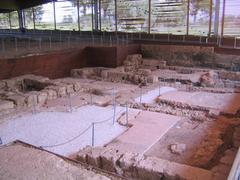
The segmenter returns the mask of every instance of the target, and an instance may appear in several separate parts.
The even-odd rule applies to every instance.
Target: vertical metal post
[[[36,114],[36,99],[34,95],[33,100],[33,114]]]
[[[128,126],[128,103],[126,101],[126,126]]]
[[[110,34],[110,47],[112,47],[112,38]]]
[[[2,51],[4,54],[5,50],[5,45],[4,38],[1,39],[2,43]]]
[[[118,16],[117,7],[117,0],[114,0],[115,10],[115,32],[119,31],[118,30],[118,24],[117,19],[118,21],[117,14]]]
[[[80,10],[79,4],[79,0],[77,0],[77,12],[78,18],[77,16],[78,20],[78,29],[80,32],[80,15],[79,8]]]
[[[68,37],[68,49],[70,46],[70,37]]]
[[[42,49],[42,40],[40,36],[39,41],[39,49]]]
[[[32,8],[33,20],[33,25],[34,31],[36,29],[35,16],[35,12],[34,8]]]
[[[92,32],[94,29],[94,0],[91,0],[91,4],[92,12]]]
[[[148,3],[149,7],[148,5],[148,12],[149,10],[148,15],[148,32],[150,35],[151,31],[151,0],[149,0]]]
[[[101,32],[102,26],[101,23],[102,25],[101,20],[101,0],[99,0],[99,28]]]
[[[190,0],[188,0],[187,4],[188,2],[187,7],[187,21],[186,24],[187,22],[186,29],[186,35],[189,35],[189,19],[190,5]]]
[[[18,49],[18,44],[16,36],[15,38],[15,50],[17,53]]]
[[[213,0],[210,0],[209,14],[209,24],[208,37],[212,36],[211,35],[212,25],[212,12]]]
[[[161,85],[159,81],[159,97],[161,94]]]
[[[94,142],[95,138],[94,140],[95,133],[94,130],[95,132],[95,125],[93,121],[92,126],[92,147],[94,147],[95,141]]]
[[[90,95],[90,103],[92,106],[93,102],[93,97],[91,93]]]
[[[49,38],[49,48],[52,49],[52,44],[51,35]]]
[[[114,125],[116,117],[116,101],[115,88],[113,88],[113,125]]]
[[[56,24],[56,12],[55,1],[53,1],[53,6],[54,20],[54,30],[56,30],[57,29]]]
[[[223,5],[222,9],[223,7],[222,12],[222,21],[221,28],[222,26],[221,31],[221,36],[222,38],[224,34],[224,30],[225,16],[225,10],[226,0],[223,0]]]
[[[235,36],[234,43],[234,48],[237,48],[237,38]]]
[[[140,103],[142,103],[142,87],[140,87]]]
[[[214,35],[217,36],[218,36],[219,32],[218,34],[219,28],[219,18],[220,4],[220,0],[215,0],[215,10],[213,11],[215,11],[214,15],[215,13],[214,27]]]
[[[68,96],[69,98],[69,108],[71,109],[69,109],[72,114],[73,108],[72,107],[72,103],[71,94],[69,92]]]
[[[8,13],[9,19],[8,17],[9,21],[9,25],[10,29],[12,29],[11,26],[12,28],[11,21],[11,15],[12,14]]]

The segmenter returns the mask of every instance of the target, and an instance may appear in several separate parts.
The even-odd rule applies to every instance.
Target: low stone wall
[[[143,57],[149,57],[167,61],[167,65],[195,67],[199,67],[222,68],[230,70],[239,71],[240,71],[240,55],[235,53],[236,54],[232,54],[221,52],[219,49],[215,51],[214,47],[189,46],[185,45],[186,46],[180,45],[143,45],[141,46]]]
[[[87,147],[78,153],[77,158],[80,161],[105,170],[116,173],[125,177],[140,179],[145,180],[173,179],[196,180],[204,179],[205,180],[209,180],[213,178],[213,174],[210,171],[202,169],[181,164],[165,160],[155,157],[150,157],[140,154],[127,152],[123,154],[119,153],[117,150],[111,149],[107,147],[97,147],[95,148]]]

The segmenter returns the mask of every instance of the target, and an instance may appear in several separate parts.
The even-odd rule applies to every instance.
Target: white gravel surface
[[[31,114],[8,121],[0,124],[0,136],[4,145],[17,139],[36,146],[42,146],[43,148],[58,154],[64,155],[65,156],[74,153],[87,145],[91,145],[92,141],[92,128],[90,127],[82,136],[78,137],[82,132],[94,122],[99,122],[104,120],[109,119],[108,121],[103,123],[95,124],[95,134],[94,138],[95,146],[100,146],[105,144],[109,142],[127,129],[116,122],[113,126],[113,106],[104,107],[92,106],[88,105],[77,109],[74,109],[72,113],[64,112],[41,112],[33,115]],[[121,113],[118,112],[125,112],[125,107],[117,107],[116,112],[116,118],[120,117]],[[44,147],[47,146],[51,146],[53,145],[59,145],[52,147]],[[63,144],[65,142],[69,143]]]
[[[155,103],[155,99],[159,96],[159,88],[153,90],[146,92],[148,93],[142,94],[141,103]],[[162,95],[162,94],[174,91],[177,91],[177,89],[170,87],[161,87],[160,90],[160,95]],[[140,102],[140,96],[134,100],[137,102]]]

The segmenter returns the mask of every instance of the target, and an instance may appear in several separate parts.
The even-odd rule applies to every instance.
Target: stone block
[[[37,93],[39,94],[38,95],[37,100],[39,105],[41,106],[45,104],[47,100],[48,96],[47,92],[41,91]]]
[[[47,100],[52,100],[57,98],[57,94],[56,90],[51,89],[47,88],[46,88],[40,92],[44,93],[43,92],[47,93]]]
[[[17,107],[18,108],[24,107],[25,105],[25,97],[23,96],[14,94],[14,95],[7,97],[7,100],[13,101],[14,103]]]
[[[66,90],[66,86],[65,88],[64,84],[59,84],[61,83],[57,84],[54,86],[48,86],[47,89],[51,89],[55,91],[57,93],[57,97],[65,97],[67,92]]]
[[[2,81],[0,81],[0,90],[5,88],[6,86],[6,82]]]
[[[28,108],[29,107],[33,107],[35,104],[35,107],[38,103],[38,97],[37,92],[31,91],[33,92],[29,92],[25,94],[25,98],[26,96],[25,101],[25,102]]]
[[[159,76],[151,75],[147,77],[147,82],[150,83],[154,83],[159,82],[158,77]]]
[[[0,111],[4,111],[12,109],[14,109],[14,103],[11,101],[4,100],[0,100]]]

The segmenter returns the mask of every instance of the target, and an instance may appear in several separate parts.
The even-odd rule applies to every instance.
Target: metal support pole
[[[112,47],[112,38],[110,34],[110,47]]]
[[[117,0],[114,0],[115,10],[115,32],[119,31],[118,30],[118,26],[117,19],[118,19],[117,16],[118,12],[117,11]]]
[[[39,38],[39,49],[42,49],[42,40],[43,39]]]
[[[68,49],[70,46],[70,37],[68,37]]]
[[[115,123],[116,117],[116,101],[115,88],[113,88],[113,125]]]
[[[93,97],[91,93],[90,95],[90,103],[92,106],[93,102]]]
[[[95,138],[94,140],[95,133],[94,135],[95,131],[94,133],[95,127],[94,128],[95,124],[93,121],[92,126],[92,147],[94,147],[95,141],[94,143]]]
[[[188,0],[187,9],[187,20],[186,24],[187,22],[186,27],[186,35],[189,35],[189,20],[190,6],[190,0]]]
[[[34,95],[33,100],[33,114],[36,114],[36,99]]]
[[[54,30],[58,29],[56,27],[56,12],[55,1],[53,1],[53,6],[54,20]]]
[[[79,5],[79,0],[77,0],[77,8],[78,22],[78,29],[80,32],[80,18]]]
[[[3,54],[5,51],[5,45],[4,38],[2,38],[2,50]]]
[[[237,46],[237,38],[235,36],[234,43],[234,47],[236,50]]]
[[[126,126],[128,126],[128,103],[126,101]]]
[[[210,0],[210,2],[209,7],[210,5],[209,10],[209,23],[208,36],[209,38],[211,36],[212,26],[212,12],[213,4],[213,0]]]
[[[226,0],[223,0],[223,5],[222,9],[223,7],[222,12],[222,22],[221,27],[222,25],[221,32],[221,36],[222,38],[224,34],[224,30],[225,16],[225,10]]]
[[[159,81],[159,97],[161,94],[161,85]]]
[[[72,107],[72,103],[71,94],[69,93],[68,95],[69,99],[69,108],[70,108],[69,110],[72,114],[73,108]]]
[[[35,12],[34,8],[32,8],[33,20],[33,25],[34,31],[36,29],[35,16]]]
[[[9,25],[10,29],[12,29],[11,26],[12,28],[11,21],[11,14],[9,12],[8,15]]]
[[[214,35],[217,36],[218,36],[219,32],[218,34],[219,28],[219,19],[220,5],[220,0],[215,0],[215,4],[214,2],[215,6],[215,11],[214,9],[215,13],[214,26]]]
[[[18,49],[18,44],[16,36],[15,38],[15,50],[17,53]]]
[[[142,103],[142,86],[140,89],[140,103]]]
[[[49,46],[51,50],[52,48],[52,44],[51,35],[49,38]]]
[[[151,0],[149,0],[148,3],[149,7],[148,5],[148,12],[149,10],[148,15],[148,32],[150,35],[151,31]]]

